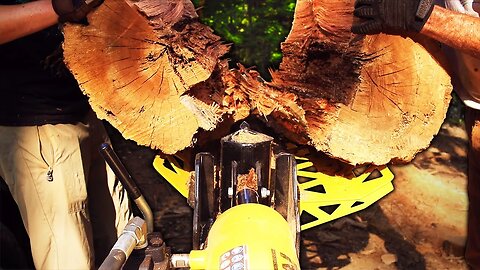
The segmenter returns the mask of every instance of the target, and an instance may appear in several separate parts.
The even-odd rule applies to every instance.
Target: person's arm
[[[57,23],[58,21],[58,16],[53,9],[52,4],[50,0],[39,0],[24,4],[10,5],[0,5],[0,45],[8,42],[31,34],[46,28]]]
[[[0,44],[6,43],[13,40],[26,36],[46,28],[58,22],[68,22],[79,23],[83,21],[88,13],[103,2],[103,0],[37,0],[25,4],[9,5],[0,5]]]
[[[354,14],[361,20],[355,20],[351,29],[355,34],[377,34],[382,32],[389,34],[403,34],[408,35],[409,32],[418,32],[450,46],[474,56],[480,58],[480,18],[466,15],[458,12],[451,11],[435,5],[433,0],[356,0]]]
[[[449,46],[467,53],[480,59],[480,18],[467,15],[451,11],[438,6],[435,6],[430,18],[428,19],[420,33],[432,38]]]

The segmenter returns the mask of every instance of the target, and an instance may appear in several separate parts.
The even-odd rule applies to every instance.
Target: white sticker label
[[[247,257],[246,246],[238,246],[222,254],[220,258],[220,266],[221,270],[248,270],[247,265]]]

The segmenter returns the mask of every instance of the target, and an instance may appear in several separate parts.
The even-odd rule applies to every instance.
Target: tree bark
[[[352,164],[372,163],[385,164],[391,161],[409,162],[416,153],[427,147],[443,121],[449,104],[451,88],[450,79],[444,68],[440,47],[434,41],[416,36],[405,37],[384,35],[364,36],[353,35],[349,30],[353,19],[353,0],[298,0],[292,30],[282,46],[283,58],[279,71],[272,71],[272,82],[264,82],[256,72],[239,65],[239,69],[228,69],[228,63],[221,58],[228,49],[210,29],[198,22],[193,5],[188,0],[178,1],[143,0],[128,2],[124,0],[107,0],[89,18],[89,26],[69,25],[65,27],[65,59],[98,116],[109,121],[127,138],[167,153],[174,153],[192,144],[196,132],[200,130],[214,130],[222,119],[238,121],[252,114],[258,115],[279,133],[298,143],[313,146],[318,150]]]

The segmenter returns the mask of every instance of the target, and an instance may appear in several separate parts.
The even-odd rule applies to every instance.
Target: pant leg
[[[35,267],[39,269],[91,269],[93,265],[92,233],[87,208],[87,197],[85,176],[83,168],[88,165],[81,155],[81,147],[88,135],[88,131],[85,125],[50,125],[27,127],[0,127],[0,174],[5,180],[19,208],[26,229],[29,235]]]
[[[103,158],[100,154],[99,150],[102,143],[111,143],[102,122],[101,123],[92,112],[87,118],[90,128],[90,135],[88,155],[91,161],[91,166],[88,171],[88,190],[90,217],[92,222],[96,260],[96,264],[100,265],[108,254],[110,250],[132,215],[130,210],[128,197],[125,190]]]
[[[466,126],[469,137],[468,170],[468,184],[467,189],[469,201],[468,218],[468,228],[467,237],[465,258],[468,264],[475,270],[480,270],[480,111],[468,108],[466,109]]]

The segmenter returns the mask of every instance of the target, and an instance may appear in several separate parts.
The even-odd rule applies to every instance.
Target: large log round
[[[127,2],[123,0],[106,0],[96,11],[89,15],[87,26],[70,24],[65,26],[64,56],[66,64],[72,71],[82,89],[89,97],[90,103],[99,118],[107,120],[128,139],[132,139],[140,144],[161,150],[166,153],[174,153],[192,144],[193,136],[202,125],[195,115],[204,106],[208,109],[207,105],[193,103],[187,96],[181,98],[190,87],[208,78],[217,64],[217,59],[228,50],[227,46],[221,44],[218,37],[212,34],[211,29],[197,22],[195,10],[190,1],[143,1]],[[213,107],[212,111],[215,127],[216,111]],[[203,127],[207,129],[214,127]]]
[[[452,87],[450,83],[450,78],[444,69],[443,55],[439,45],[434,41],[416,36],[406,37],[383,35],[366,36],[354,35],[350,31],[354,1],[306,0],[298,0],[292,31],[282,46],[284,57],[279,71],[274,74],[274,84],[284,91],[298,94],[298,102],[305,109],[306,127],[311,143],[316,149],[354,164],[361,163],[387,164],[390,160],[406,162],[412,160],[415,154],[429,145],[432,138],[439,130],[447,111]]]

